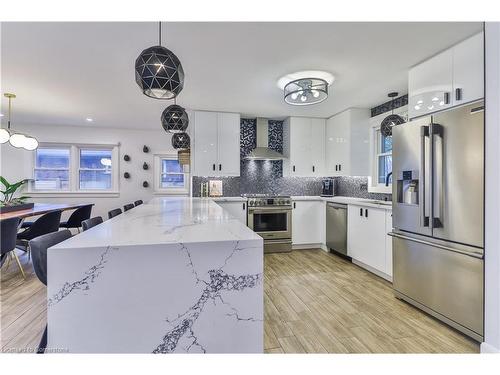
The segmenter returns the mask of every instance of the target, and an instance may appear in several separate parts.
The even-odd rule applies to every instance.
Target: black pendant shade
[[[172,135],[172,145],[174,149],[189,149],[190,147],[190,138],[188,134],[183,132],[184,133],[176,133]]]
[[[392,127],[405,123],[405,120],[400,116],[394,113],[394,99],[399,94],[396,92],[392,92],[387,95],[391,98],[391,107],[392,111],[391,115],[386,116],[382,121],[380,127],[380,131],[383,136],[387,137],[392,135]]]
[[[163,46],[159,45],[148,48],[143,51],[136,60],[135,65],[135,73],[136,81],[144,94],[150,97],[158,99],[173,99],[182,91],[184,82],[184,72],[180,61],[175,54]]]
[[[167,107],[163,112],[161,116],[161,122],[163,127],[166,132],[173,133],[180,133],[185,132],[188,126],[189,122],[188,116],[184,108],[178,105],[174,104]]]

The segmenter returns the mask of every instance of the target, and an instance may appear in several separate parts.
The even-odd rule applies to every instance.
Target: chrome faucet
[[[385,186],[388,187],[389,185],[389,180],[392,175],[392,172],[390,172],[386,175],[385,182]]]

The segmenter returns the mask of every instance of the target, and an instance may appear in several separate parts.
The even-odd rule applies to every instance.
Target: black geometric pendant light
[[[183,132],[184,133],[176,133],[172,135],[172,145],[174,149],[189,149],[190,147],[190,138],[188,134]]]
[[[184,83],[184,72],[181,63],[174,53],[161,45],[161,21],[159,24],[159,45],[148,48],[142,51],[135,63],[135,74],[136,82],[146,96],[158,99],[173,99],[182,91]]]
[[[189,122],[188,116],[184,108],[178,105],[174,104],[167,107],[163,112],[161,116],[161,122],[163,127],[166,132],[173,133],[178,133],[185,132],[188,126]]]
[[[394,98],[398,96],[398,92],[392,92],[387,95],[391,98],[391,108],[392,110],[391,115],[389,115],[382,120],[380,128],[380,131],[382,135],[387,137],[392,135],[392,127],[405,123],[405,120],[401,116],[394,114]]]

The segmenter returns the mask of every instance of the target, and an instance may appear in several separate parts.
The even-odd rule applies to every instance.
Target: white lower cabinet
[[[218,201],[217,204],[227,211],[233,216],[243,223],[245,225],[247,225],[247,219],[246,202],[236,201]]]
[[[292,220],[292,241],[293,245],[320,244],[325,243],[325,219],[325,201],[319,201],[298,200],[293,201]]]
[[[388,240],[387,239],[387,220],[386,215],[390,215],[391,212],[383,209],[354,205],[348,205],[348,254],[353,260],[361,263],[372,271],[380,273],[387,278],[390,278],[392,273],[392,249],[387,249]],[[392,225],[392,219],[389,225]],[[390,251],[390,260],[388,260]]]
[[[386,231],[385,242],[386,262],[385,273],[392,279],[393,262],[392,245],[392,237],[387,234],[391,232],[392,232],[392,211],[386,211],[386,226],[385,233]]]

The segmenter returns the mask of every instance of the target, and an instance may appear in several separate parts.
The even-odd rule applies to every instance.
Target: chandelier
[[[9,142],[13,147],[20,148],[30,151],[37,149],[39,144],[36,138],[21,133],[13,132],[11,129],[11,119],[12,99],[16,98],[16,95],[11,93],[5,93],[4,95],[8,100],[8,125],[7,129],[0,128],[0,144],[5,144],[3,143]]]

